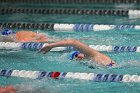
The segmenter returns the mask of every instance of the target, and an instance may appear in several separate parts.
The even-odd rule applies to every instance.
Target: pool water
[[[97,73],[103,73],[126,74],[135,74],[140,75],[140,56],[139,58],[140,53],[132,52],[124,52],[118,53],[120,52],[114,53],[116,52],[103,52],[117,62],[119,66],[114,68],[99,67],[89,68],[88,65],[90,64],[83,64],[75,60],[71,61],[68,58],[69,52],[50,52],[46,54],[38,53],[37,51],[21,50],[11,50],[7,51],[5,50],[1,50],[0,55],[0,69],[9,69],[28,70],[49,71],[72,72],[85,72],[90,73],[88,72]],[[123,93],[139,93],[140,91],[140,83],[128,83],[106,82],[96,82],[83,80],[71,79],[51,79],[33,80],[24,78],[12,77],[8,78],[4,77],[0,77],[0,83],[1,85],[5,85],[12,84],[17,87],[18,91],[16,92],[21,93],[76,93]],[[39,30],[34,30],[32,31],[46,33],[46,34],[57,38],[64,39],[70,38],[77,39],[87,44],[92,45],[111,45],[136,46],[140,46],[140,31],[138,31],[133,29],[129,29],[131,30],[117,30],[119,31],[114,30],[95,32],[58,32]],[[128,18],[127,17],[107,16],[90,16],[84,15],[86,16],[74,15],[37,15],[31,14],[33,15],[21,14],[15,14],[13,15],[0,15],[0,20],[3,21],[11,21],[34,22],[38,22],[61,23],[95,23],[118,24],[139,24],[139,19],[134,19],[128,20]],[[84,63],[88,63],[87,61],[83,61]],[[16,31],[19,29],[13,29]],[[21,20],[16,20],[19,19]]]
[[[50,71],[71,72],[86,72],[105,73],[126,74],[137,74],[139,75],[140,66],[139,59],[140,61],[139,53],[125,52],[121,53],[117,53],[109,52],[111,53],[104,52],[105,54],[109,56],[119,64],[119,66],[115,68],[95,67],[94,69],[88,68],[88,66],[73,60],[73,61],[68,60],[68,56],[69,52],[50,52],[44,55],[45,54],[40,54],[36,51],[21,50],[15,51],[2,51],[1,49],[0,58],[1,63],[0,68],[3,69],[8,69],[29,70]],[[22,78],[12,77],[10,78],[0,77],[0,84],[5,85],[10,84],[14,84],[14,85],[19,87],[19,85],[23,92],[24,91],[28,92],[35,91],[39,91],[36,93],[47,91],[54,93],[66,93],[64,92],[71,93],[78,93],[82,92],[85,93],[85,92],[90,93],[92,92],[99,93],[123,92],[122,91],[129,93],[137,93],[140,91],[139,88],[140,84],[138,83],[121,83],[97,82],[82,80],[75,80],[69,79],[57,80],[51,79],[37,80],[33,80]],[[114,45],[129,45],[140,46],[140,42],[139,37],[139,32],[128,33],[134,31],[132,30],[130,31],[125,31],[125,33],[114,31],[93,32],[85,33],[80,33],[74,32],[70,33],[64,32],[44,32],[55,37],[63,38],[61,39],[67,38],[71,38],[80,39],[87,44]]]

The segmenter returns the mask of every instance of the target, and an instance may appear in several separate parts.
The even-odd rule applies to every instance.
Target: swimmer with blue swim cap
[[[91,48],[87,45],[77,40],[71,39],[67,39],[69,40],[64,40],[54,43],[49,44],[43,47],[39,52],[43,52],[44,54],[50,51],[52,48],[66,46],[71,46],[75,48],[75,49],[79,51],[73,51],[70,56],[70,60],[74,59],[75,57],[77,60],[81,60],[87,58],[91,60],[91,62],[96,62],[105,66],[110,67],[118,65],[114,62],[114,61],[104,54],[103,54],[99,52],[94,49]]]
[[[80,51],[74,51],[70,53],[70,55],[69,59],[71,60],[76,59],[77,60],[81,60],[85,58],[85,55],[84,54],[79,52]],[[112,65],[115,64],[112,60],[111,60],[111,62],[105,66],[110,67],[114,66]]]
[[[54,38],[48,38],[45,34],[33,32],[34,31],[26,31],[24,30],[15,32],[9,29],[3,29],[1,30],[0,41],[3,42],[49,42],[47,41],[51,42],[52,40],[52,43],[54,39],[55,40]]]

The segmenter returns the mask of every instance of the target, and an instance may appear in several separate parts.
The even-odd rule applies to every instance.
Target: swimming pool
[[[87,65],[80,63],[76,61],[72,61],[68,60],[69,51],[68,53],[67,51],[61,52],[50,52],[44,55],[45,54],[40,54],[36,51],[32,51],[21,49],[23,50],[16,50],[18,51],[12,50],[8,51],[4,50],[1,50],[0,55],[0,69],[12,69],[22,70],[45,71],[49,71],[72,72],[77,72],[96,73],[119,74],[134,74],[139,75],[140,66],[139,59],[140,61],[139,53],[137,52],[102,52],[109,56],[119,64],[119,66],[114,68],[98,67],[93,68],[89,68]],[[12,84],[16,86],[21,90],[17,91],[20,93],[22,92],[37,93],[44,93],[48,92],[53,93],[85,93],[85,92],[89,93],[93,92],[98,93],[110,93],[114,92],[119,93],[117,92],[123,93],[121,92],[128,93],[139,93],[140,89],[139,90],[140,84],[138,83],[133,83],[111,82],[97,82],[85,80],[73,79],[44,79],[38,80],[16,77],[10,77],[8,78],[4,77],[0,77],[0,83],[1,85],[5,85]],[[68,38],[72,38],[79,39],[89,45],[109,45],[136,46],[140,46],[140,34],[139,30],[132,29],[126,30],[113,30],[94,32],[55,32],[51,30],[49,31],[43,30],[37,29],[39,30],[32,29],[31,30],[45,33],[49,35],[63,39]],[[6,15],[0,15],[1,17],[0,18],[1,22],[23,22],[42,23],[40,22],[49,23],[77,23],[108,24],[139,24],[139,19],[134,19],[128,20],[128,17],[109,16],[105,16],[79,15],[60,15],[26,14],[8,14]],[[17,31],[19,29],[13,29]],[[88,61],[83,61],[86,62]]]

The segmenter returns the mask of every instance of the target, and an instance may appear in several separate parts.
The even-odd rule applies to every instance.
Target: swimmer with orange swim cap
[[[24,31],[24,30],[16,32],[16,33],[11,30],[8,29],[1,32],[2,35],[0,37],[0,41],[3,42],[46,42],[51,41],[49,39],[51,38],[48,38],[45,34],[33,32],[31,31]]]

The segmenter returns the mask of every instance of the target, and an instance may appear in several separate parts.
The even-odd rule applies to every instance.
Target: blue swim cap
[[[74,51],[70,53],[70,58],[68,59],[72,60],[75,56],[76,55],[80,53],[79,51]]]
[[[16,33],[9,29],[4,29],[1,33],[3,35],[7,35],[14,34]]]

